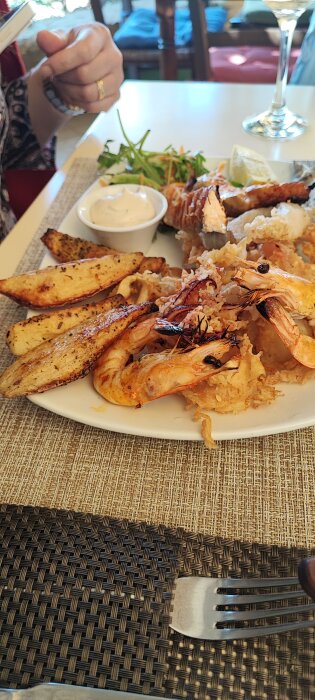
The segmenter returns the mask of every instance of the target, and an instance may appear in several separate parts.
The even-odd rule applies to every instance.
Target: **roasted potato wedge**
[[[76,238],[69,235],[53,229],[47,229],[41,239],[54,257],[60,262],[69,262],[82,259],[102,257],[111,254],[117,254],[118,251],[113,250],[102,245],[86,240],[80,238]],[[144,257],[139,268],[139,273],[148,270],[158,273],[164,270],[166,262],[164,257]]]
[[[75,260],[82,260],[86,258],[101,258],[105,255],[116,255],[118,251],[99,244],[88,241],[82,238],[75,238],[67,233],[62,233],[53,228],[48,228],[41,238],[44,244],[58,262],[72,262]],[[139,272],[143,272],[146,270],[151,270],[151,272],[161,272],[166,264],[164,257],[144,257],[140,266]]]
[[[102,245],[80,238],[76,238],[64,233],[58,231],[54,229],[48,228],[41,238],[42,241],[56,259],[60,262],[69,262],[82,259],[101,257],[108,255],[117,254],[118,251]]]
[[[122,295],[116,294],[98,302],[82,305],[68,309],[59,310],[37,315],[12,325],[7,332],[6,341],[9,348],[14,356],[20,356],[31,350],[46,341],[59,335],[85,321],[99,314],[110,310],[122,305],[126,305],[126,301]]]
[[[110,287],[138,269],[143,259],[143,253],[124,253],[106,256],[99,258],[87,259],[65,264],[61,264],[0,280],[0,293],[12,298],[18,303],[35,309],[56,307],[77,302],[90,297]]]
[[[134,321],[141,316],[156,310],[156,304],[144,303],[139,305],[133,305],[122,307],[100,314],[54,338],[43,343],[16,360],[12,365],[8,367],[0,377],[0,394],[6,397],[15,397],[42,392],[60,385],[66,384],[87,374],[103,351]]]
[[[100,258],[106,255],[117,255],[117,251],[100,244],[87,241],[82,238],[75,238],[67,233],[63,233],[52,228],[48,228],[41,239],[50,252],[58,262],[72,262],[75,260],[82,260],[88,258]],[[172,270],[166,262],[165,258],[152,256],[144,256],[139,268],[138,272],[144,272],[149,269],[152,272],[159,272],[164,275],[172,274]],[[176,268],[176,274],[180,277],[182,271],[181,268]]]

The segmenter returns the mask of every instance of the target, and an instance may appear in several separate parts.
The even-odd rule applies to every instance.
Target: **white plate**
[[[200,425],[193,421],[191,412],[186,410],[184,398],[179,395],[160,399],[137,409],[112,405],[103,400],[94,390],[90,376],[62,387],[28,397],[36,404],[55,413],[85,424],[117,432],[166,439],[189,440],[201,440]],[[315,425],[314,380],[302,385],[281,385],[282,395],[269,406],[248,410],[236,415],[212,413],[213,431],[213,439],[220,440],[247,438],[274,434]],[[159,233],[148,254],[153,255],[163,255],[171,265],[180,265],[181,261],[179,247],[173,235]],[[78,218],[75,205],[58,228],[65,233],[92,240],[92,233]],[[291,175],[289,165],[281,163],[273,163],[272,166],[280,179],[284,180]],[[42,261],[42,267],[56,262],[47,253]],[[214,167],[215,160],[209,164]]]

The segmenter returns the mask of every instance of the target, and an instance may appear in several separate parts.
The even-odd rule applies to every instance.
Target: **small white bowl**
[[[102,185],[102,178],[99,178],[82,196],[78,202],[77,207],[77,212],[79,217],[84,224],[93,230],[98,242],[122,252],[141,252],[146,253],[150,247],[159,222],[161,221],[166,212],[168,205],[166,198],[162,193],[148,186],[132,184],[119,184],[106,186]],[[140,224],[134,225],[127,228],[107,227],[96,224],[91,221],[90,210],[95,201],[101,199],[109,188],[111,192],[120,191],[125,188],[132,192],[140,191],[145,193],[153,205],[155,212],[154,217]]]

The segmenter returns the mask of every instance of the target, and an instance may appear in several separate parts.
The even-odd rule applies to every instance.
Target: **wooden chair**
[[[228,47],[232,49],[238,47],[265,47],[270,52],[279,46],[279,30],[273,26],[268,27],[262,26],[241,24],[235,27],[233,24],[222,31],[216,32],[208,32],[204,14],[205,13],[203,0],[194,0],[191,4],[191,16],[193,28],[193,40],[196,52],[195,59],[198,68],[199,80],[217,80],[214,62],[211,62],[211,48],[224,49]],[[307,29],[300,29],[295,32],[293,42],[293,48],[300,48]],[[242,67],[239,66],[238,74],[241,78]],[[275,68],[276,70],[277,59],[275,56]],[[246,82],[248,81],[240,79],[239,82]],[[258,79],[257,82],[263,82],[263,80]]]
[[[105,4],[105,0],[90,0],[90,3],[95,20],[101,23],[105,24],[104,14],[103,11],[103,7]],[[132,4],[132,0],[122,0],[122,19],[124,19],[130,15],[133,9]]]
[[[177,80],[179,68],[190,68],[191,76],[194,80],[204,80],[204,57],[195,39],[192,46],[182,47],[175,47],[175,10],[176,0],[155,0],[155,7],[160,25],[160,36],[157,49],[148,48],[144,49],[137,48],[123,49],[124,64],[128,77],[138,78],[140,68],[159,68],[160,77],[165,80]],[[195,8],[196,0],[189,0],[188,5],[192,22],[198,24],[202,17],[205,22],[205,5],[211,4],[212,0],[201,0],[203,13],[196,15]],[[91,6],[95,19],[105,24],[104,9],[106,0],[91,0]],[[123,21],[133,12],[132,0],[122,0]]]

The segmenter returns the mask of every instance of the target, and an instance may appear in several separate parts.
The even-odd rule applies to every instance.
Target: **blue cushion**
[[[117,31],[114,35],[114,40],[120,49],[146,49],[148,48],[157,49],[160,33],[159,20],[154,10],[142,8],[133,11]],[[192,27],[189,10],[183,9],[175,11],[175,42],[178,47],[190,46],[192,42]],[[227,10],[221,6],[215,7],[205,8],[207,25],[209,31],[221,31],[227,19]]]

